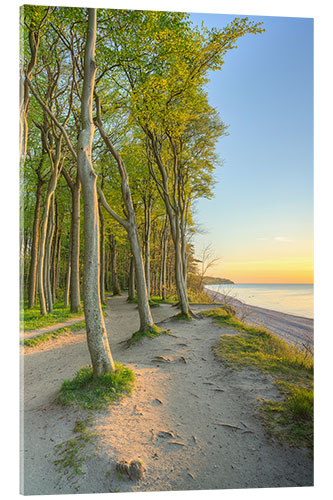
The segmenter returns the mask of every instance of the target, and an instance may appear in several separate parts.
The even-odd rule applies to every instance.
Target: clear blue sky
[[[292,268],[307,267],[307,278],[302,281],[308,281],[312,258],[313,224],[313,20],[302,18],[272,17],[249,17],[250,21],[263,21],[266,32],[260,35],[246,35],[237,43],[238,48],[227,54],[222,71],[211,73],[211,80],[207,87],[210,103],[217,108],[224,123],[228,125],[230,135],[221,139],[217,147],[218,154],[224,161],[224,166],[217,168],[216,174],[218,181],[215,191],[215,199],[198,201],[196,220],[206,229],[206,234],[197,236],[195,241],[198,251],[203,244],[211,243],[221,260],[215,270],[215,274],[232,278],[232,272],[236,281],[272,281],[273,268],[280,273],[279,281],[292,282],[302,280],[300,273],[289,274]],[[237,15],[191,14],[190,19],[196,24],[201,24],[202,19],[207,27],[223,27]],[[245,275],[243,280],[235,270],[239,262],[239,269],[248,267],[253,267],[255,261],[259,267],[258,279]],[[279,259],[280,265],[271,263]]]

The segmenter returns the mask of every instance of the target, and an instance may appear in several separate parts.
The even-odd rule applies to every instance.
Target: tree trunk
[[[134,257],[132,256],[130,260],[129,280],[128,283],[128,299],[129,301],[133,301],[135,298],[135,266]]]
[[[147,288],[147,295],[149,300],[151,292],[151,288],[150,265],[150,246],[151,224],[151,199],[150,195],[147,202],[145,199],[145,257],[145,273]]]
[[[94,130],[92,115],[93,93],[94,89],[96,69],[95,56],[96,28],[96,9],[89,8],[88,27],[84,58],[84,69],[83,88],[81,100],[81,129],[78,140],[78,171],[82,189],[84,208],[84,276],[83,280],[84,302],[84,308],[88,346],[93,367],[94,377],[108,372],[114,371],[115,367],[110,350],[100,299],[99,284],[99,224],[97,190],[97,177],[92,164],[91,153]]]
[[[40,307],[40,311],[41,315],[45,315],[47,313],[46,292],[44,278],[44,270],[46,254],[46,244],[47,232],[49,217],[51,202],[56,186],[58,173],[57,174],[57,169],[54,168],[49,182],[48,189],[45,202],[44,209],[41,226],[40,237],[39,251],[38,268],[38,288]]]
[[[64,307],[68,307],[69,303],[70,284],[71,274],[71,257],[72,237],[72,229],[71,227],[71,231],[69,243],[69,250],[67,266],[66,275],[65,287],[64,298]]]
[[[58,238],[57,245],[56,263],[55,278],[55,293],[57,297],[57,290],[59,289],[60,281],[60,277],[61,257],[61,244],[63,231],[62,224],[61,227]]]
[[[165,224],[163,234],[162,252],[161,273],[161,289],[160,293],[162,297],[163,300],[166,300],[166,287],[167,265],[167,254],[168,232],[167,219],[166,217]]]
[[[71,232],[70,248],[71,262],[70,269],[71,267],[70,280],[70,309],[72,313],[80,312],[81,308],[80,279],[80,269],[79,265],[80,249],[80,197],[81,187],[78,175],[74,183],[66,170],[63,170],[63,174],[71,191],[72,199],[72,209]]]
[[[80,269],[79,265],[80,249],[80,195],[81,187],[79,179],[77,177],[72,194],[72,208],[73,228],[72,239],[71,262],[71,272],[70,295],[71,312],[79,312],[81,309],[80,280]]]
[[[139,314],[140,318],[140,330],[144,331],[150,328],[154,325],[149,305],[144,267],[143,263],[142,256],[141,248],[137,231],[136,225],[131,225],[129,229],[129,237],[132,253],[134,259],[135,265],[136,287],[137,291],[138,305]]]
[[[104,223],[104,219],[102,211],[100,204],[99,205],[99,209],[100,229],[100,295],[101,303],[105,305],[105,249],[105,236]]]
[[[45,256],[44,274],[45,278],[45,291],[47,302],[47,313],[53,313],[53,298],[51,282],[52,264],[51,254],[52,244],[54,232],[54,204],[55,202],[53,193],[50,207],[50,211],[48,221],[48,225],[46,241]]]
[[[53,219],[55,221],[54,225],[53,236],[51,240],[50,247],[50,282],[52,297],[52,301],[54,305],[56,298],[56,271],[57,253],[58,249],[59,229],[59,220],[57,203],[55,197],[53,204],[55,208],[55,211]]]
[[[96,104],[96,110],[97,116],[96,123],[99,129],[101,136],[115,160],[116,160],[121,180],[121,186],[122,196],[127,212],[126,220],[121,217],[109,207],[102,192],[99,192],[102,204],[107,210],[127,231],[133,256],[135,260],[136,274],[136,283],[138,299],[138,307],[140,319],[140,329],[144,331],[150,328],[154,325],[150,310],[141,249],[138,234],[135,212],[126,168],[122,158],[114,147],[109,137],[105,131],[101,119],[101,112],[99,98],[95,92]]]
[[[36,200],[34,216],[33,229],[33,234],[31,250],[31,255],[29,275],[28,307],[30,309],[34,307],[36,299],[36,286],[37,270],[38,254],[39,236],[41,208],[42,182],[39,176],[38,180],[36,192]]]
[[[117,258],[116,243],[116,239],[114,235],[109,235],[110,248],[111,254],[111,265],[112,283],[112,287],[113,295],[121,295],[121,291],[118,279],[117,266]]]

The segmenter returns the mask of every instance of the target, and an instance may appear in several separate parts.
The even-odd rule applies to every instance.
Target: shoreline
[[[216,304],[228,304],[233,306],[236,310],[238,318],[247,323],[257,326],[262,326],[287,342],[297,345],[302,344],[309,344],[313,346],[314,342],[313,334],[314,332],[314,320],[311,318],[304,317],[251,305],[234,298],[228,297],[221,293],[205,288],[206,293],[213,299]]]

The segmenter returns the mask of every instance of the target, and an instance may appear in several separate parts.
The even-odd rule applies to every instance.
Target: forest
[[[209,103],[205,88],[211,71],[221,71],[226,53],[236,48],[238,40],[246,34],[260,34],[263,30],[260,23],[251,22],[246,18],[236,18],[221,30],[194,26],[186,13],[33,6],[25,6],[21,8],[20,107],[20,183],[21,199],[20,260],[22,317],[32,311],[42,317],[51,316],[57,306],[74,314],[84,311],[88,346],[95,376],[115,370],[103,316],[103,307],[107,295],[128,294],[128,301],[137,301],[141,332],[157,331],[150,309],[158,301],[175,300],[183,318],[192,318],[190,303],[202,300],[204,263],[194,256],[193,235],[199,228],[195,209],[196,199],[213,197],[215,178],[214,170],[221,163],[215,152],[217,141],[229,132],[222,119]]]

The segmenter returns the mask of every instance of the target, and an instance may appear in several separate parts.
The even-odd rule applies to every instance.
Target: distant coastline
[[[235,284],[234,282],[229,279],[225,278],[216,277],[212,277],[206,276],[203,280],[204,285],[212,285],[231,284]]]

